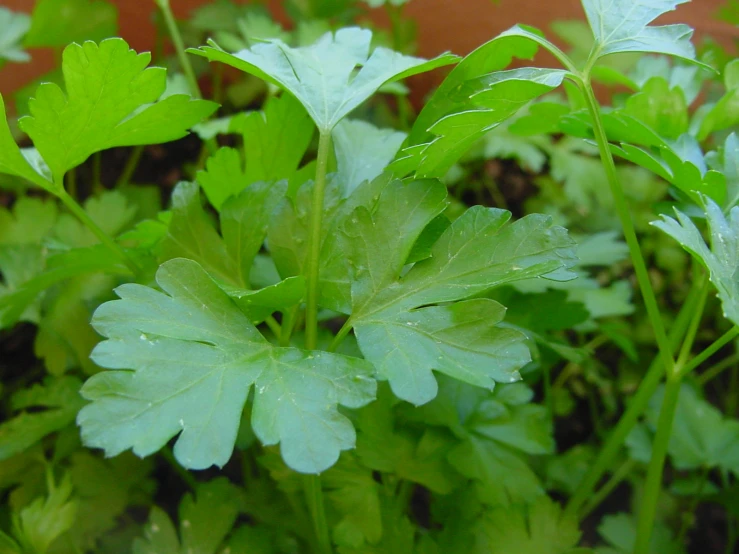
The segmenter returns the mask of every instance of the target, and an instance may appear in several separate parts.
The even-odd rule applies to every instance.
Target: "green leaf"
[[[362,360],[327,353],[272,347],[196,262],[177,258],[161,265],[156,278],[164,293],[137,284],[123,285],[116,290],[122,299],[104,304],[95,313],[92,326],[108,339],[96,347],[92,358],[101,366],[113,369],[131,368],[135,371],[103,372],[89,379],[80,392],[93,403],[81,409],[78,419],[85,443],[114,455],[130,448],[141,457],[155,452],[176,435],[180,435],[174,447],[175,457],[186,468],[201,469],[214,465],[223,466],[231,456],[244,404],[253,383],[255,397],[251,421],[255,433],[264,445],[279,444],[287,465],[301,472],[318,473],[337,461],[340,451],[354,447],[355,432],[349,420],[339,413],[335,406],[360,407],[374,398],[375,386],[369,365]]]
[[[7,119],[3,97],[0,94],[0,173],[5,173],[23,178],[38,186],[47,190],[54,190],[54,186],[51,181],[49,176],[38,172],[31,158],[28,150],[21,150],[16,144],[7,122]]]
[[[688,131],[689,121],[688,106],[683,91],[677,87],[671,88],[668,82],[660,77],[653,77],[644,84],[641,91],[629,97],[623,111],[647,125],[661,136],[670,139],[676,139]]]
[[[213,113],[218,106],[214,103],[202,100],[194,100],[185,95],[174,95],[157,102],[166,88],[166,71],[161,68],[146,68],[150,60],[150,54],[136,54],[123,39],[106,39],[98,45],[92,42],[71,45],[64,49],[62,65],[65,77],[66,94],[54,83],[42,84],[29,104],[31,115],[20,119],[19,125],[32,139],[36,147],[51,171],[55,183],[60,184],[65,172],[83,162],[93,153],[113,147],[162,143],[186,136],[188,128]]]
[[[695,51],[691,41],[693,30],[684,24],[649,27],[650,23],[663,14],[675,9],[677,5],[685,3],[690,0],[652,0],[647,2],[627,0],[583,0],[583,5],[590,25],[595,37],[595,45],[590,57],[595,59],[619,52],[647,52],[671,55],[691,61],[695,61]]]
[[[717,290],[722,303],[724,316],[731,320],[734,324],[739,325],[739,243],[739,207],[732,208],[727,219],[718,205],[709,198],[705,198],[705,209],[711,237],[711,247],[707,245],[698,229],[688,216],[676,209],[676,219],[663,215],[662,220],[651,223],[672,237],[705,266],[710,273],[710,278]]]
[[[464,106],[463,110],[452,113],[439,119],[428,130],[437,137],[427,144],[413,146],[403,150],[392,167],[402,171],[409,167],[416,171],[416,176],[429,177],[442,177],[451,167],[473,144],[514,114],[529,102],[561,85],[567,73],[563,70],[523,68],[498,72],[473,79],[462,84],[453,92]]]
[[[179,510],[180,527],[179,538],[174,526],[168,516],[158,507],[152,507],[148,524],[144,528],[145,539],[136,539],[133,546],[133,554],[156,554],[166,552],[170,554],[215,554],[232,528],[240,510],[240,490],[224,478],[218,478],[199,485],[194,496],[188,493],[180,503]]]
[[[199,49],[190,49],[189,52],[205,57],[212,61],[220,61],[273,84],[289,92],[299,100],[322,133],[328,133],[347,115],[385,84],[455,62],[458,58],[450,54],[444,54],[430,61],[403,55],[383,47],[378,47],[371,51],[372,32],[356,28],[345,28],[324,35],[315,43],[306,47],[293,48],[278,40],[268,40],[234,54],[223,51],[214,41]]]
[[[400,478],[419,484],[439,494],[449,494],[459,482],[459,478],[452,470],[447,458],[455,444],[451,437],[434,429],[427,429],[422,433],[398,425],[394,407],[398,401],[390,393],[386,385],[378,390],[378,400],[358,412],[356,422],[358,432],[356,453],[363,465],[373,470],[396,475]]]
[[[501,507],[486,513],[474,528],[475,546],[472,551],[475,554],[555,554],[574,554],[579,551],[575,548],[581,535],[576,517],[563,514],[560,506],[545,495],[529,506]]]
[[[77,378],[63,377],[56,379],[51,379],[44,385],[38,385],[22,390],[15,394],[12,400],[12,410],[20,413],[0,425],[0,460],[5,460],[27,449],[51,433],[61,429],[73,422],[78,410],[83,404],[78,393],[81,384]],[[32,408],[32,411],[24,411]]]
[[[405,133],[388,129],[380,129],[369,123],[359,120],[352,120],[346,119],[337,125],[332,134],[339,174],[338,178],[346,189],[346,193],[350,194],[359,184],[366,180],[372,180],[381,174],[385,168],[392,160],[406,137]]]
[[[314,128],[306,111],[296,99],[288,93],[278,97],[272,97],[266,102],[263,112],[254,112],[235,117],[230,130],[242,133],[246,162],[244,175],[247,183],[262,181],[277,181],[290,178],[295,173],[309,146],[314,133]]]
[[[739,138],[736,133],[731,133],[727,138],[722,148],[715,152],[711,152],[706,155],[706,161],[711,168],[719,172],[725,176],[727,189],[726,200],[724,207],[729,209],[735,206],[739,203]]]
[[[461,85],[465,82],[505,68],[509,65],[514,57],[525,59],[533,59],[539,47],[528,39],[517,36],[496,37],[496,38],[479,47],[460,61],[444,80],[424,106],[414,124],[408,139],[408,145],[412,146],[428,142],[435,137],[428,132],[429,128],[441,118],[459,110],[465,103],[460,104],[460,99],[452,94]]]
[[[731,128],[739,124],[739,59],[734,59],[726,65],[724,72],[724,79],[726,92],[710,110],[701,123],[698,135],[698,140],[704,140],[713,132]]]
[[[636,521],[632,515],[624,513],[605,515],[597,531],[612,548],[597,548],[597,554],[632,554],[636,538]],[[686,551],[684,544],[674,538],[670,529],[663,523],[657,522],[653,530],[648,550],[649,554],[682,554]]]
[[[223,204],[228,198],[238,194],[247,187],[250,183],[244,171],[241,156],[235,148],[223,147],[206,160],[206,168],[197,173],[197,181],[202,188],[211,205],[219,212]]]
[[[681,387],[668,449],[673,465],[679,470],[689,470],[718,467],[739,474],[739,420],[724,416],[721,412],[701,397],[693,387],[685,384]],[[664,387],[661,386],[652,398],[647,415],[647,421],[652,431],[656,429],[659,411],[664,395]]]
[[[328,503],[337,513],[338,522],[333,529],[334,542],[339,546],[361,546],[363,542],[378,543],[383,533],[380,502],[380,485],[374,478],[371,470],[359,464],[355,456],[348,453],[341,457],[337,464],[322,476],[322,485],[327,491],[326,496]]]
[[[21,42],[29,29],[31,24],[31,19],[27,14],[19,12],[14,12],[4,7],[0,7],[0,67],[4,60],[18,63],[30,61],[30,56],[23,50]]]
[[[76,545],[80,551],[99,545],[98,540],[111,534],[120,523],[119,518],[123,515],[130,504],[140,504],[150,500],[150,494],[154,489],[154,481],[148,477],[154,465],[150,460],[142,461],[132,455],[122,455],[105,461],[88,451],[78,451],[71,455],[70,472],[78,505],[77,516],[73,526],[67,533],[68,540]]]
[[[23,547],[25,552],[46,553],[54,541],[72,527],[77,513],[77,502],[71,499],[72,487],[70,476],[66,474],[58,486],[51,485],[47,498],[38,498],[18,512],[13,514],[13,533]]]
[[[29,47],[64,47],[73,42],[98,41],[118,35],[117,18],[118,14],[115,5],[105,0],[38,0],[34,8],[31,27],[25,39],[25,45]]]
[[[438,387],[431,371],[438,371],[478,386],[492,388],[495,381],[510,382],[518,379],[517,370],[530,360],[520,332],[498,327],[506,308],[491,300],[477,299],[443,307],[429,305],[467,299],[507,282],[547,275],[558,279],[557,272],[575,263],[570,240],[563,229],[552,225],[551,218],[532,214],[506,227],[511,213],[495,209],[471,208],[447,229],[432,249],[431,257],[417,263],[401,277],[405,263],[416,239],[425,227],[443,208],[444,188],[433,181],[416,181],[406,184],[393,182],[383,191],[371,212],[363,206],[354,211],[343,228],[349,239],[349,259],[355,271],[355,280],[352,284],[352,323],[364,356],[374,364],[379,375],[388,379],[396,396],[420,405],[434,398]],[[560,277],[570,278],[566,271]]]

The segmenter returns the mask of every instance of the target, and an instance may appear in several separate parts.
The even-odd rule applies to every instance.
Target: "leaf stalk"
[[[317,323],[319,288],[319,275],[322,223],[327,171],[330,151],[331,137],[330,131],[321,130],[319,138],[316,173],[313,190],[309,234],[309,250],[306,269],[307,281],[306,315],[305,330],[305,348],[310,349],[315,349],[317,344],[318,322]]]

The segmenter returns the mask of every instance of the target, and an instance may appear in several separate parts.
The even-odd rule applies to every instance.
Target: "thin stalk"
[[[181,67],[185,75],[192,96],[198,99],[203,98],[194,70],[187,55],[182,37],[171,9],[169,0],[155,0],[163,15]],[[210,153],[214,153],[218,148],[218,143],[214,138],[204,141]]]
[[[663,401],[659,413],[658,423],[647,473],[644,492],[642,498],[641,508],[638,515],[637,531],[634,554],[649,554],[650,544],[663,477],[663,471],[682,384],[682,374],[679,369],[685,365],[692,349],[699,325],[702,318],[708,290],[708,282],[704,277],[701,281],[701,293],[699,297],[698,304],[690,323],[674,369],[668,374]]]
[[[325,511],[324,500],[320,477],[317,475],[305,475],[303,478],[304,489],[310,513],[311,513],[320,554],[332,554],[332,548]]]
[[[182,37],[171,9],[169,0],[155,0],[163,15],[181,67],[185,75],[189,86],[191,95],[196,98],[202,99],[203,97],[196,78],[192,65],[187,57]]]
[[[697,384],[702,387],[703,387],[710,381],[716,377],[726,369],[734,365],[739,363],[739,353],[736,353],[724,359],[707,369],[696,378]]]
[[[672,354],[672,349],[669,342],[654,291],[652,286],[625,195],[618,176],[614,160],[611,153],[607,136],[600,115],[600,107],[588,79],[584,78],[579,84],[584,94],[593,123],[593,127],[601,158],[614,201],[615,206],[630,253],[639,286],[658,347],[667,374],[671,374],[674,370],[675,363]]]
[[[102,230],[90,217],[85,210],[63,189],[58,192],[58,196],[69,210],[86,226],[91,230],[100,241],[103,244],[116,254],[119,259],[135,274],[138,274],[141,270],[137,263],[116,243],[114,239]]]
[[[643,493],[641,508],[638,514],[637,533],[633,554],[649,554],[651,537],[662,483],[662,474],[681,386],[681,378],[674,372],[668,376],[666,384],[664,397],[659,416],[657,430],[654,440]]]
[[[190,489],[194,491],[197,489],[198,483],[191,473],[184,468],[176,459],[168,446],[166,446],[159,451],[165,461],[169,464],[178,476],[187,484]]]
[[[309,248],[306,271],[307,275],[307,299],[306,303],[305,344],[306,349],[315,349],[317,343],[318,321],[317,323],[319,286],[319,259],[320,255],[322,222],[327,170],[329,158],[331,136],[329,132],[321,131],[319,139],[316,174],[313,191],[310,225]]]
[[[282,314],[283,318],[282,323],[279,343],[281,347],[286,347],[290,345],[290,341],[297,317],[297,312],[300,306],[296,306]]]
[[[329,352],[335,352],[338,347],[343,341],[351,330],[352,328],[352,320],[350,316],[346,321],[341,328],[332,341],[328,349]]]
[[[627,459],[613,474],[609,480],[597,491],[594,493],[582,510],[580,515],[583,519],[588,515],[604,501],[629,474],[635,465],[635,461],[631,459]]]
[[[138,146],[134,147],[116,183],[116,188],[131,182],[131,180],[138,166],[144,150],[143,144]]]
[[[276,321],[274,317],[270,315],[265,319],[265,323],[273,334],[274,334],[278,341],[281,340],[282,330],[280,324]]]
[[[613,460],[620,450],[626,438],[648,406],[649,402],[661,381],[663,374],[661,359],[658,355],[652,362],[638,389],[632,398],[626,410],[619,420],[599,452],[598,456],[590,468],[567,504],[566,511],[569,515],[576,515],[592,494],[601,478],[609,469]],[[673,350],[677,347],[690,323],[694,308],[699,300],[700,290],[694,285],[684,303],[670,331],[669,341]]]
[[[734,326],[718,339],[694,358],[679,369],[680,376],[683,377],[692,371],[727,344],[739,336],[739,326]],[[697,379],[701,380],[703,376],[701,376]]]

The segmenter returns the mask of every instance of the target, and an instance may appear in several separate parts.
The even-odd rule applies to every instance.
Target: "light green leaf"
[[[89,40],[98,41],[118,35],[117,18],[118,14],[115,5],[105,0],[38,0],[34,8],[31,27],[25,40],[25,45],[29,47],[65,47],[69,44],[75,42],[79,43]]]
[[[739,203],[739,138],[736,133],[731,133],[727,138],[722,148],[715,152],[711,152],[706,155],[706,161],[710,167],[724,175],[726,179],[727,195],[726,201],[724,204],[725,208],[729,209],[735,206]]]
[[[5,173],[23,178],[47,190],[54,190],[54,185],[51,183],[50,178],[37,171],[29,158],[27,151],[22,151],[16,144],[7,122],[7,119],[3,97],[0,94],[0,173]]]
[[[4,7],[0,7],[0,66],[2,66],[4,60],[18,63],[30,61],[30,56],[23,49],[21,43],[23,38],[29,29],[31,24],[31,19],[27,14],[19,12],[14,12]]]
[[[357,408],[372,400],[375,390],[370,367],[365,361],[327,353],[272,347],[196,262],[177,258],[161,265],[156,280],[165,293],[133,283],[116,289],[121,299],[103,304],[95,313],[92,326],[108,339],[96,347],[92,358],[101,366],[113,369],[131,368],[135,371],[102,372],[88,380],[81,392],[92,403],[81,410],[78,418],[84,442],[114,455],[130,448],[140,456],[150,455],[179,433],[173,452],[180,463],[189,469],[204,469],[214,464],[222,467],[231,456],[246,398],[253,383],[255,396],[251,420],[254,432],[264,445],[281,444],[282,455],[288,465],[299,472],[318,473],[337,461],[340,451],[354,447],[355,433],[350,421],[337,411],[337,404]]]
[[[182,257],[197,261],[213,278],[225,283],[240,284],[236,279],[239,273],[234,260],[229,256],[226,246],[203,208],[200,197],[199,187],[194,183],[182,182],[177,185],[172,195],[172,216],[168,226],[167,235],[161,243],[161,261]]]
[[[380,129],[369,123],[359,120],[352,120],[346,119],[337,125],[332,134],[339,174],[338,178],[343,184],[348,195],[361,183],[366,180],[372,180],[381,174],[385,168],[392,160],[406,137],[405,133],[388,129]]]
[[[677,87],[671,88],[668,82],[660,77],[653,77],[646,82],[640,91],[629,97],[623,111],[647,125],[661,136],[672,140],[676,139],[688,131],[689,121],[688,106],[683,91]]]
[[[224,51],[212,40],[208,46],[188,51],[215,61],[220,61],[271,83],[289,92],[296,97],[305,108],[322,133],[328,133],[347,115],[378,90],[382,85],[455,62],[457,57],[447,53],[430,61],[403,55],[383,47],[378,47],[371,51],[372,32],[357,28],[342,28],[335,33],[327,33],[311,46],[293,48],[278,40],[270,40],[233,54]]]
[[[490,74],[465,82],[453,92],[465,109],[443,117],[435,122],[428,130],[438,137],[424,145],[415,145],[402,151],[392,167],[403,169],[409,166],[416,170],[416,175],[424,177],[442,177],[451,167],[473,144],[514,114],[529,102],[561,85],[567,73],[563,70],[523,68]],[[415,161],[409,162],[406,157]]]
[[[596,59],[611,54],[621,52],[645,52],[666,54],[694,61],[696,52],[690,41],[694,31],[688,26],[680,24],[655,27],[648,27],[650,23],[663,14],[675,9],[677,5],[685,3],[690,0],[583,0],[583,5],[589,22],[595,37],[595,43],[591,56]]]
[[[306,291],[305,277],[301,276],[294,276],[277,283],[257,290],[247,290],[220,284],[221,288],[232,298],[234,302],[244,313],[248,315],[253,323],[261,323],[271,314],[277,311],[284,311],[300,303],[304,298]]]
[[[705,209],[711,237],[711,247],[707,245],[698,229],[688,216],[676,209],[676,219],[663,215],[662,220],[651,223],[672,237],[705,266],[710,273],[710,278],[717,290],[722,303],[724,316],[739,326],[739,207],[732,208],[727,219],[718,205],[709,198],[705,198]]]
[[[269,224],[275,211],[287,192],[287,181],[281,181],[276,183],[257,182],[249,185],[241,194],[226,201],[221,211],[221,230],[227,251],[235,263],[238,277],[237,283],[241,286],[250,286],[250,274],[255,258],[264,244]]]
[[[187,134],[187,129],[215,111],[217,104],[208,101],[194,100],[185,95],[174,95],[157,102],[166,87],[166,71],[161,68],[146,68],[150,60],[150,54],[136,54],[123,39],[105,39],[100,45],[88,41],[82,45],[72,44],[64,50],[62,65],[65,77],[66,94],[54,83],[42,84],[29,104],[31,115],[20,119],[19,125],[33,140],[35,146],[51,170],[55,183],[60,184],[65,172],[83,162],[93,153],[113,147],[161,143],[181,138]]]
[[[223,147],[206,160],[206,168],[197,173],[197,181],[204,191],[209,202],[219,212],[223,204],[229,197],[237,195],[249,185],[249,181],[244,171],[241,156],[235,148]]]
[[[726,65],[724,72],[724,79],[726,92],[710,110],[701,123],[698,135],[698,140],[704,140],[713,132],[731,128],[739,124],[739,59],[734,59]]]
[[[340,458],[339,462],[322,476],[322,486],[327,490],[326,497],[329,504],[337,513],[338,522],[333,529],[334,542],[339,546],[361,546],[364,542],[377,543],[383,536],[380,501],[380,485],[373,477],[372,470],[360,464],[354,455],[346,454]]]
[[[266,102],[263,112],[253,112],[238,116],[231,122],[231,131],[242,133],[246,162],[244,176],[248,183],[260,181],[276,181],[290,178],[296,171],[310,144],[314,132],[314,128],[306,111],[296,99],[288,93],[278,97],[272,97]]]
[[[668,450],[675,467],[680,470],[691,470],[703,468],[720,468],[739,474],[739,420],[724,416],[720,411],[698,395],[697,391],[685,383],[681,388]],[[647,416],[647,422],[652,430],[656,429],[659,412],[664,396],[664,387],[660,387],[651,400]]]
[[[438,371],[477,386],[492,388],[495,381],[510,382],[519,379],[517,370],[530,360],[522,333],[499,327],[506,309],[492,300],[478,299],[452,305],[428,307],[433,304],[458,301],[478,295],[504,283],[541,276],[568,279],[572,277],[566,270],[575,260],[571,242],[564,229],[554,226],[550,218],[532,214],[507,226],[511,213],[498,209],[471,208],[447,229],[432,249],[431,257],[417,263],[400,277],[410,250],[422,230],[443,208],[444,190],[432,181],[416,181],[408,184],[388,185],[371,211],[363,207],[354,210],[343,230],[350,239],[349,258],[355,271],[355,280],[352,284],[352,322],[364,357],[375,365],[380,376],[389,379],[395,395],[416,404],[422,404],[436,397],[437,386],[432,370]]]
[[[31,552],[45,554],[54,541],[72,527],[77,513],[77,502],[71,498],[72,494],[72,484],[69,474],[66,474],[58,486],[51,486],[47,498],[38,498],[18,512],[13,514],[13,533],[23,547],[25,552]]]
[[[599,554],[632,554],[636,540],[636,521],[632,515],[624,513],[605,515],[597,531],[612,548],[599,548],[595,551]],[[682,554],[686,551],[683,542],[675,539],[670,529],[663,523],[657,522],[653,530],[649,546],[648,554]]]
[[[145,539],[136,539],[133,546],[133,554],[157,554],[166,552],[168,554],[215,554],[232,528],[240,510],[240,490],[224,478],[218,478],[199,485],[196,490],[195,495],[187,494],[180,503],[179,510],[180,527],[179,538],[174,526],[168,516],[159,507],[152,508],[148,524],[144,528]]]
[[[28,389],[24,389],[15,394],[12,400],[12,411],[20,413],[0,425],[0,461],[22,452],[49,434],[65,427],[74,421],[77,411],[83,404],[78,393],[81,384],[77,378],[63,377],[56,379],[50,379],[45,385],[36,385]],[[31,407],[34,411],[26,411]]]
[[[514,57],[525,59],[532,59],[538,50],[537,44],[519,36],[497,37],[479,47],[460,61],[444,80],[424,106],[414,124],[408,139],[408,145],[412,146],[429,142],[435,136],[427,131],[432,125],[443,117],[458,111],[465,106],[465,102],[460,103],[460,99],[452,94],[456,90],[465,82],[505,68],[509,65]]]
[[[576,517],[563,514],[560,506],[548,497],[543,496],[530,506],[500,507],[492,510],[483,516],[474,528],[475,540],[474,554],[551,554],[574,554],[579,551],[575,548],[581,535]]]
[[[414,432],[397,424],[398,419],[393,409],[397,402],[386,386],[379,389],[378,399],[357,414],[356,424],[358,429],[357,446],[357,455],[364,466],[373,470],[396,475],[400,478],[419,484],[437,493],[449,494],[460,481],[447,460],[450,451],[455,445],[455,441],[445,434],[434,429],[427,429],[423,432]]]

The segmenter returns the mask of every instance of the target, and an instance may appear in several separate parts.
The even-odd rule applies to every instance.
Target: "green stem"
[[[638,516],[637,531],[634,554],[649,554],[652,530],[655,522],[657,506],[662,485],[663,471],[682,384],[682,374],[680,370],[686,363],[692,349],[699,325],[702,318],[708,290],[708,284],[707,279],[703,278],[697,307],[690,322],[676,365],[672,372],[668,373],[663,402],[660,408],[658,423],[647,473],[641,506]]]
[[[290,341],[297,317],[299,306],[295,306],[283,314],[283,317],[279,344],[283,347],[286,347],[290,345]]]
[[[588,515],[603,502],[624,479],[628,476],[635,464],[634,460],[628,458],[613,474],[609,480],[596,492],[592,496],[585,506],[582,508],[580,516],[584,518]]]
[[[273,334],[274,334],[278,341],[282,340],[281,339],[282,331],[280,324],[276,321],[274,317],[270,315],[265,319],[265,323]]]
[[[87,227],[91,230],[100,241],[103,244],[116,254],[119,259],[135,274],[141,273],[141,269],[138,265],[115,241],[115,240],[102,230],[90,217],[85,211],[65,190],[61,189],[57,194],[60,199],[71,212]]]
[[[625,195],[618,176],[606,133],[600,115],[600,107],[587,77],[580,82],[593,123],[593,127],[601,158],[614,201],[615,206],[630,253],[640,290],[663,362],[666,375],[673,372],[675,363],[672,354],[672,349],[670,345],[655,294],[652,286]]]
[[[324,500],[320,477],[317,475],[304,475],[303,482],[306,498],[313,522],[320,554],[332,554],[332,548],[325,511]]]
[[[649,554],[652,529],[655,519],[662,482],[662,474],[681,386],[681,378],[674,372],[668,376],[662,405],[661,405],[657,428],[647,473],[645,486],[642,496],[641,508],[638,514],[637,533],[633,554]]]
[[[610,467],[613,460],[620,450],[623,443],[647,407],[663,376],[663,371],[660,363],[661,359],[658,355],[652,362],[641,384],[629,403],[627,408],[610,434],[594,462],[567,504],[566,511],[569,515],[576,515],[592,494],[597,484]],[[700,292],[697,286],[693,286],[680,311],[671,329],[669,338],[672,349],[676,348],[683,336],[690,323],[694,308],[699,300]]]
[[[329,352],[335,352],[351,330],[353,325],[351,317],[346,320],[346,321],[332,341],[328,349]]]
[[[168,446],[166,446],[159,451],[165,461],[169,464],[178,476],[187,484],[190,489],[194,491],[197,489],[198,483],[191,473],[184,468],[176,459]]]
[[[155,0],[163,15],[172,41],[174,45],[179,62],[187,80],[191,95],[199,100],[203,98],[194,70],[187,55],[182,37],[170,6],[170,0]],[[209,152],[212,154],[218,149],[218,143],[213,137],[205,142]]]
[[[697,384],[702,387],[721,373],[728,368],[733,366],[739,362],[739,353],[736,353],[724,359],[707,369],[696,378]]]
[[[321,131],[319,139],[316,174],[313,191],[310,222],[309,251],[306,270],[307,278],[306,320],[305,327],[305,345],[307,349],[315,349],[317,343],[318,321],[317,323],[319,287],[319,264],[321,241],[322,222],[327,171],[329,158],[331,137],[330,131]]]
[[[680,377],[683,377],[692,371],[727,344],[739,336],[739,326],[734,326],[718,339],[694,358],[679,369]],[[701,380],[703,376],[699,377],[699,381],[705,382]]]
[[[186,54],[183,40],[171,9],[169,0],[155,0],[163,15],[172,41],[174,45],[180,64],[189,85],[191,95],[196,98],[202,99],[202,94],[200,89],[191,63]]]
[[[116,183],[116,187],[119,187],[130,182],[138,166],[144,150],[143,144],[138,146],[134,147]]]

